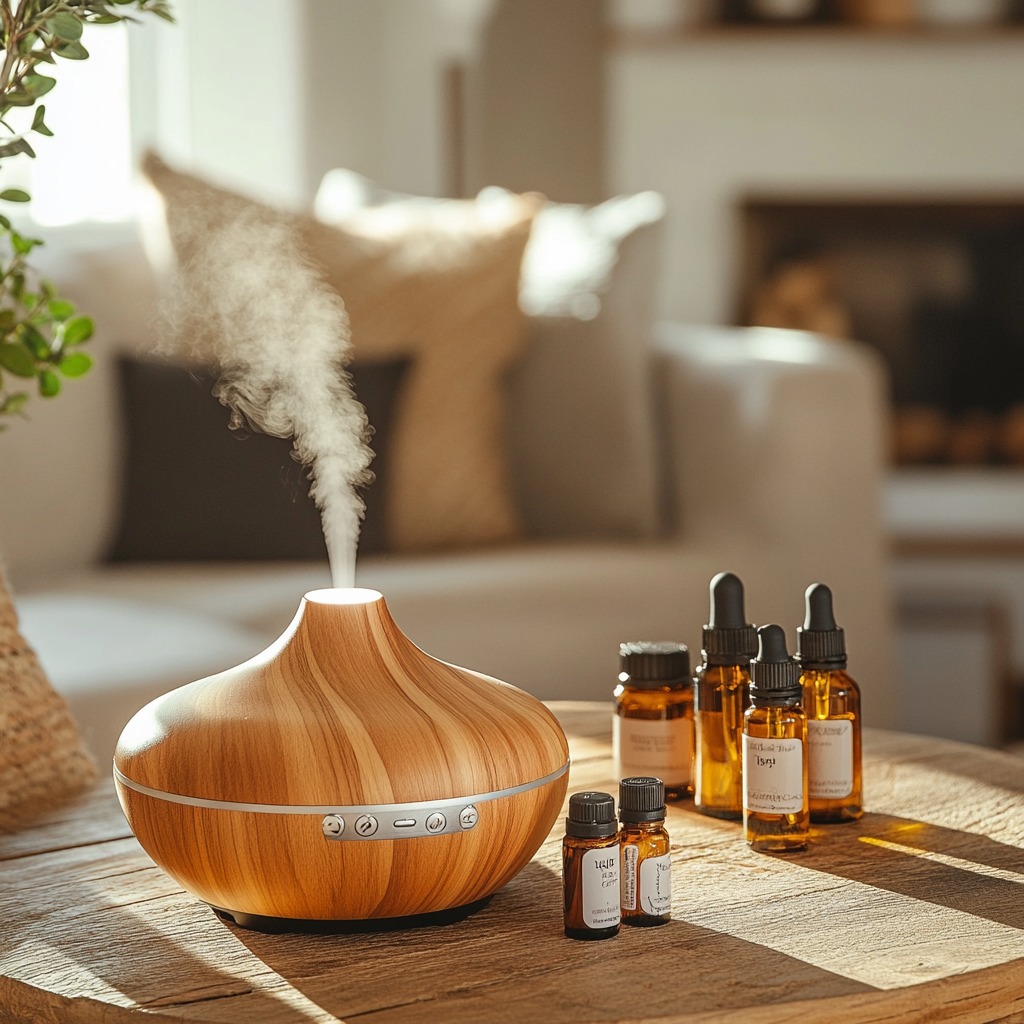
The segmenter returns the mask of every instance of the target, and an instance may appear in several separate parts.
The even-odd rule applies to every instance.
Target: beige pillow
[[[0,826],[12,827],[19,819],[58,803],[96,780],[96,767],[82,747],[77,729],[64,700],[50,685],[33,651],[19,633],[16,613],[0,574]]]
[[[154,157],[148,157],[144,169],[165,199],[168,226],[182,264],[191,257],[180,241],[195,236],[197,223],[213,233],[255,209],[263,216],[287,217],[347,307],[356,362],[369,362],[405,356],[414,360],[396,410],[390,441],[390,489],[384,500],[390,546],[401,551],[503,542],[519,537],[522,524],[513,498],[505,436],[504,374],[524,348],[525,322],[517,301],[520,266],[533,219],[543,200],[538,196],[511,196],[502,202],[424,201],[356,211],[342,223],[327,226],[307,216],[276,214],[255,202],[173,170]]]

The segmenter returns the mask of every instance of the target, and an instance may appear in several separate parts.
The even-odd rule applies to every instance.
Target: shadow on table
[[[588,943],[566,939],[562,932],[560,876],[534,861],[495,897],[488,908],[458,924],[397,933],[323,936],[273,936],[233,929],[236,936],[258,957],[324,1009],[344,1019],[374,1012],[374,1020],[395,1021],[434,1019],[450,1022],[543,1020],[550,1021],[654,1016],[868,992],[875,989],[757,944],[678,921],[653,929],[624,928],[616,939]]]
[[[805,852],[780,856],[790,862],[952,909],[1024,930],[1024,849],[975,834],[890,815],[867,813],[858,822],[813,828],[811,845]]]
[[[127,827],[116,804],[112,781],[106,780],[78,804],[49,811],[36,829],[5,836],[0,851],[0,958],[4,962],[0,982],[0,1021],[19,1011],[12,1019],[120,1021],[128,1012],[118,1008],[126,999],[140,1007],[197,1021],[256,1020],[263,1024],[298,1024],[311,1018],[301,998],[290,1005],[277,995],[262,963],[253,963],[208,907],[184,892],[154,865],[132,838],[122,838]]]

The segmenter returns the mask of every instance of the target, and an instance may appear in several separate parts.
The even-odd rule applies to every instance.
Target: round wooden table
[[[148,1015],[203,1022],[446,1022],[742,1022],[746,1024],[955,1021],[973,1024],[1024,1019],[1024,762],[989,749],[870,730],[864,739],[868,814],[859,823],[817,829],[807,852],[780,856],[754,854],[742,842],[739,825],[701,817],[688,805],[671,808],[667,824],[672,837],[674,921],[658,929],[627,929],[610,941],[579,944],[561,935],[560,823],[527,868],[482,911],[459,924],[394,933],[325,936],[260,934],[228,926],[156,868],[131,836],[107,783],[77,803],[0,839],[0,1021],[122,1022]],[[573,757],[570,789],[612,790],[608,705],[551,704],[569,734]]]

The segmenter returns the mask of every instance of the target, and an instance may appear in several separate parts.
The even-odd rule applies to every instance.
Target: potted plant
[[[51,687],[35,655],[20,634],[14,609],[0,572],[0,828],[80,789],[95,779],[95,767],[85,752],[64,700]],[[81,377],[93,363],[80,347],[91,337],[94,325],[33,272],[27,261],[34,247],[43,243],[16,231],[8,218],[0,213],[0,423],[21,412],[30,398],[30,381],[44,398],[58,395],[63,378]],[[81,41],[84,24],[110,24],[130,19],[132,11],[152,13],[170,21],[170,10],[165,0],[17,0],[0,0],[0,23],[4,53],[0,76],[0,127],[0,159],[35,155],[29,139],[32,134],[51,135],[40,99],[56,86],[56,79],[41,72],[41,65],[57,65],[57,58],[82,61],[90,56]],[[2,202],[27,202],[31,197],[19,188],[0,191]],[[24,119],[25,130],[17,131],[10,122]]]

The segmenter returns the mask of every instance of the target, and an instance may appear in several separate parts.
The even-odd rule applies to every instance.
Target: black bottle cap
[[[802,692],[799,680],[800,670],[796,662],[788,654],[784,630],[779,625],[771,624],[763,626],[757,630],[759,646],[757,657],[750,664],[751,681],[750,686],[751,697],[769,701],[799,697]]]
[[[632,777],[621,780],[619,790],[620,819],[624,823],[646,822],[663,820],[666,815],[663,780],[652,777]]]
[[[830,587],[816,582],[805,590],[805,620],[802,627],[798,627],[796,657],[803,668],[829,670],[845,668],[847,663],[844,632],[836,623],[833,612],[832,595]]]
[[[618,830],[613,797],[609,793],[588,791],[571,794],[569,802],[569,813],[566,819],[566,835],[582,838],[603,838],[615,835]]]
[[[757,641],[755,628],[745,620],[743,583],[736,575],[726,572],[715,575],[710,584],[710,620],[703,630],[703,648],[705,661],[710,665],[745,664],[757,652]]]
[[[689,653],[685,644],[674,642],[635,641],[620,644],[620,681],[640,689],[657,689],[668,684],[690,679]]]

